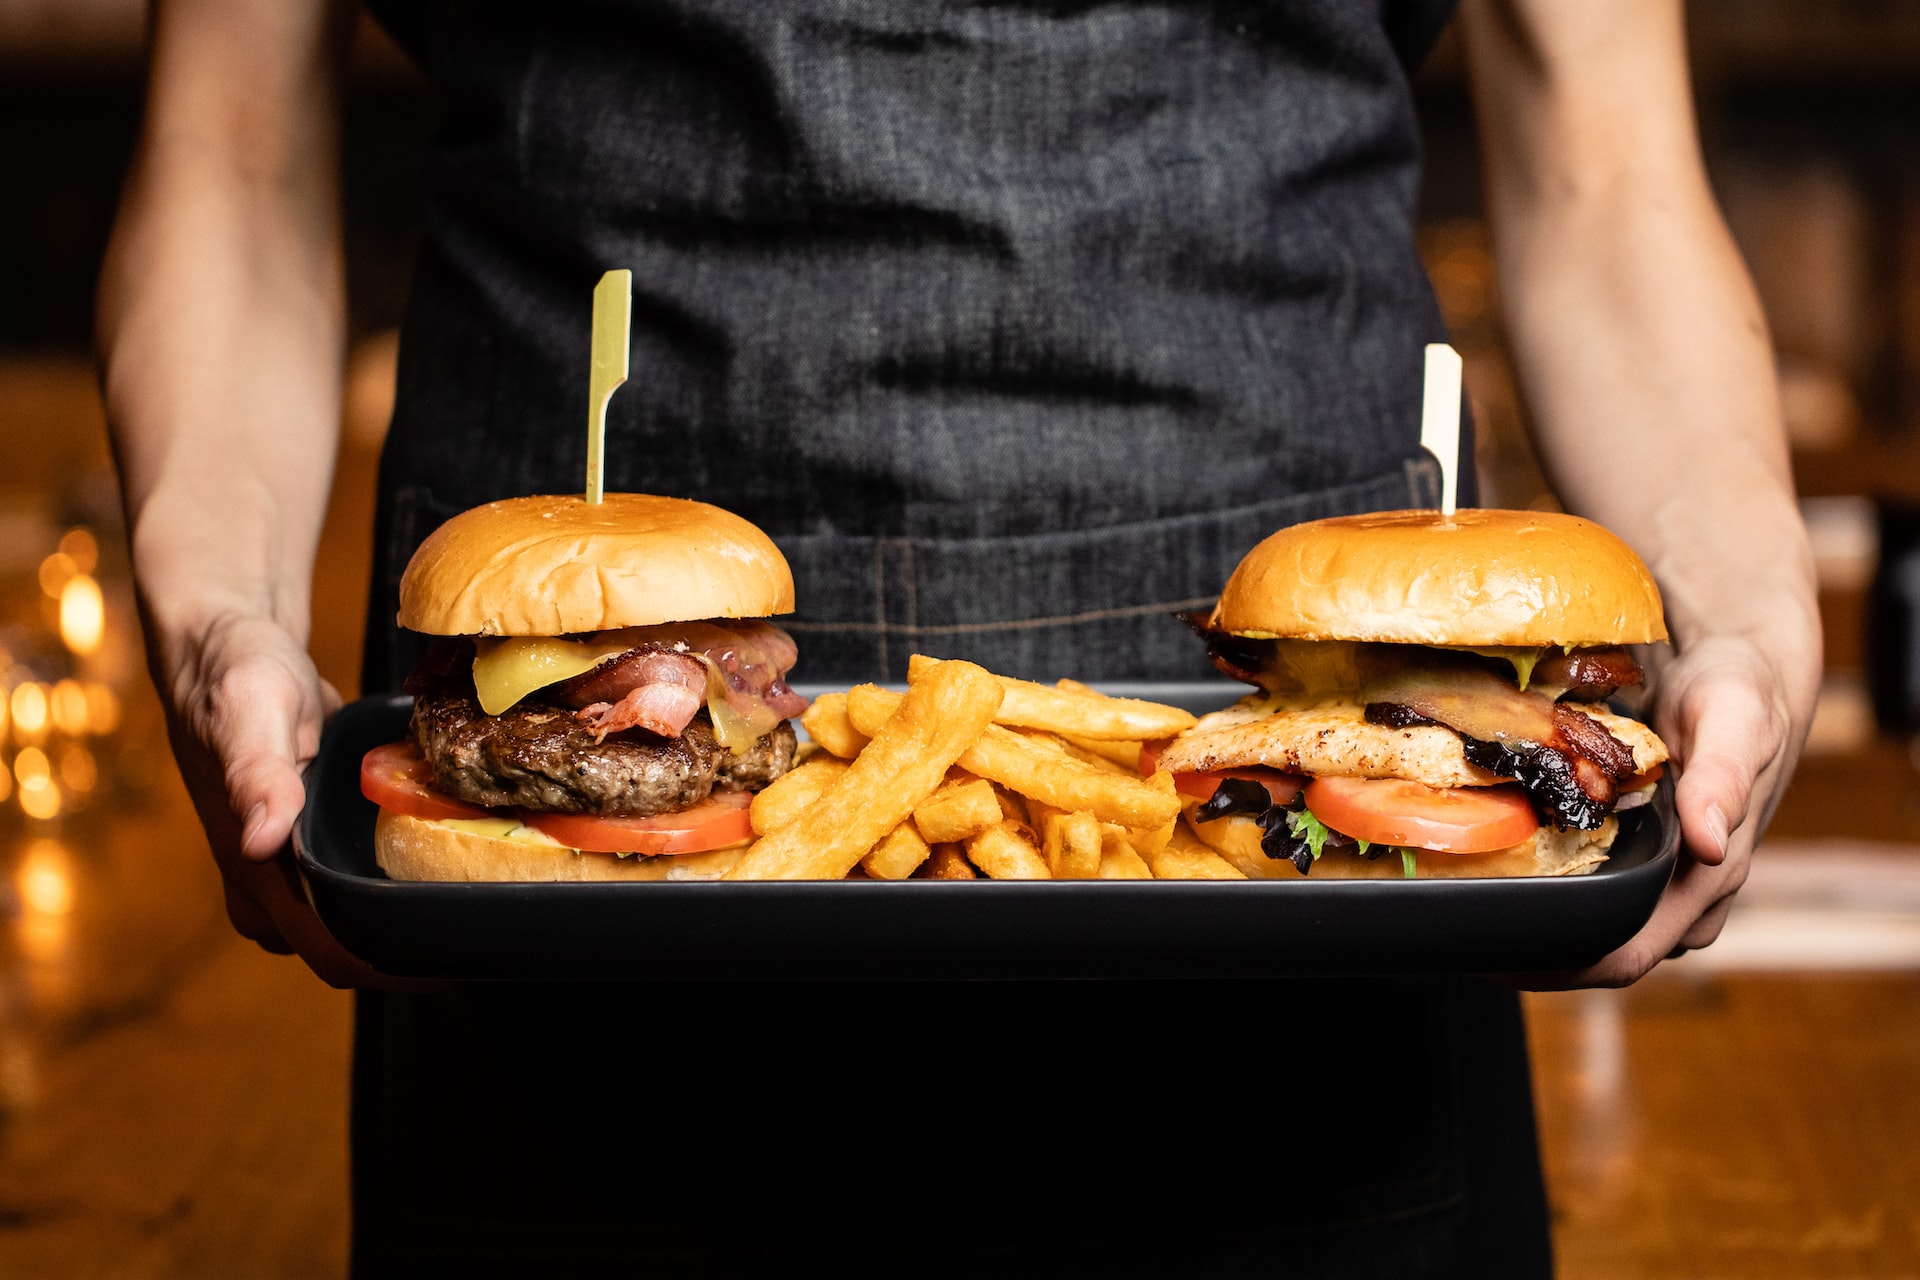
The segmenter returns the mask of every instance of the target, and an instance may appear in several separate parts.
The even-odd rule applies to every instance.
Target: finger
[[[239,935],[276,954],[291,954],[292,948],[281,935],[270,913],[228,883],[225,889],[225,904],[230,923]]]
[[[319,703],[316,696],[310,700],[303,681],[271,657],[245,659],[226,669],[209,695],[208,743],[222,761],[229,806],[241,823],[240,848],[244,855],[257,861],[269,859],[286,843],[305,796],[299,771],[301,738],[311,733],[317,740]]]
[[[1541,990],[1627,986],[1637,981],[1679,948],[1707,945],[1719,931],[1717,923],[1696,945],[1685,941],[1717,910],[1721,922],[1734,894],[1745,880],[1748,862],[1743,858],[1727,865],[1683,862],[1645,925],[1634,937],[1594,965],[1580,970],[1512,975],[1509,980],[1524,989]]]
[[[344,989],[389,989],[422,991],[438,989],[442,984],[395,979],[376,970],[345,949],[327,931],[305,897],[291,855],[263,864],[248,864],[236,870],[245,877],[248,896],[269,914],[279,934],[316,975],[333,987]]]
[[[1723,931],[1734,905],[1734,897],[1729,893],[1707,910],[1683,936],[1673,955],[1705,948],[1714,943]]]
[[[1756,685],[1742,679],[1706,677],[1683,693],[1679,709],[1677,737],[1683,761],[1674,797],[1686,848],[1693,857],[1708,864],[1720,864],[1727,856],[1733,833],[1747,820],[1756,779],[1778,755],[1784,743],[1785,732],[1766,697]]]

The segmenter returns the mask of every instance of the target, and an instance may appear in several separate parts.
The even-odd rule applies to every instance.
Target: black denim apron
[[[1405,69],[1437,32],[1446,3],[877,3],[872,0],[555,0],[539,5],[391,2],[376,7],[445,91],[449,116],[429,159],[429,227],[402,342],[399,397],[383,465],[366,687],[395,687],[419,649],[392,626],[398,575],[417,543],[453,512],[499,496],[579,488],[590,287],[604,268],[634,269],[632,379],[611,403],[609,485],[698,497],[747,514],[776,538],[796,572],[801,680],[901,679],[911,653],[965,657],[1030,678],[1178,678],[1208,674],[1199,647],[1169,613],[1209,603],[1240,555],[1274,527],[1334,513],[1433,503],[1436,477],[1417,448],[1422,345],[1444,334],[1412,243],[1417,154]],[[470,986],[427,997],[360,997],[354,1095],[355,1274],[1541,1276],[1549,1268],[1523,1038],[1515,999],[1482,983],[1414,979],[1202,983]]]

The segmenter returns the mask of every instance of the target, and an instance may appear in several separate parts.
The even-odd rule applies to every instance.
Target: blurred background
[[[1819,560],[1828,672],[1809,751],[1723,940],[1628,990],[1529,997],[1539,1105],[1564,1277],[1883,1277],[1920,1274],[1920,654],[1920,1],[1694,0],[1689,20],[1702,127],[1713,178],[1770,314],[1802,502]],[[164,747],[164,725],[142,665],[123,534],[89,348],[93,281],[138,122],[144,11],[138,0],[0,0],[0,682],[0,1274],[28,1276],[338,1276],[345,1270],[348,997],[231,934],[206,848]],[[401,54],[363,23],[348,104],[345,194],[352,343],[338,481],[316,577],[314,655],[322,673],[353,697],[369,550],[373,469],[390,407],[396,340],[418,221],[418,157],[434,122],[434,104]],[[1449,36],[1418,82],[1428,153],[1422,247],[1460,350],[1480,431],[1478,463],[1490,505],[1551,505],[1510,374],[1478,191],[1478,160],[1460,52]]]

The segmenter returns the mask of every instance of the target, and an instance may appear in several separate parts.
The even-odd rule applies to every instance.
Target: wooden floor
[[[343,1274],[347,1233],[345,1118],[351,1004],[290,961],[262,954],[227,930],[215,876],[178,783],[161,764],[158,711],[150,696],[131,696],[118,740],[124,759],[116,801],[55,824],[27,824],[15,806],[0,806],[0,1192],[0,1277],[323,1277]],[[1630,990],[1528,997],[1561,1274],[1569,1280],[1740,1280],[1920,1277],[1920,970],[1867,974],[1723,972],[1688,959]],[[1888,746],[1855,768],[1819,765],[1783,810],[1782,828],[1796,837],[1831,836],[1841,814],[1857,835],[1912,841],[1920,794],[1904,752]],[[351,689],[368,546],[371,444],[348,449],[317,584],[315,653],[324,671]],[[71,434],[98,428],[69,369],[38,413],[68,425],[51,470],[75,465]],[[51,873],[71,889],[71,909],[31,891],[28,880]],[[0,368],[0,398],[22,383]],[[20,483],[52,483],[29,464]]]

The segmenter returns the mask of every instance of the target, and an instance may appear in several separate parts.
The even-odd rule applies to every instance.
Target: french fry
[[[765,836],[794,820],[826,790],[848,767],[845,761],[820,752],[774,781],[755,796],[750,806],[750,820],[756,836]]]
[[[1044,859],[1055,879],[1082,879],[1096,877],[1101,863],[1102,832],[1100,825],[1091,813],[1084,811],[1069,813],[1050,811],[1042,829]]]
[[[1245,879],[1246,875],[1187,831],[1184,823],[1178,823],[1167,845],[1157,852],[1144,855],[1156,879]]]
[[[1033,845],[1014,824],[1003,822],[988,828],[966,842],[968,860],[992,878],[1030,880],[1051,878],[1047,865]]]
[[[1043,729],[1085,739],[1138,740],[1171,736],[1195,725],[1197,717],[1179,708],[1140,700],[1116,698],[996,676],[1007,693],[995,723]],[[921,655],[911,656],[908,673],[910,684],[938,661]]]
[[[728,874],[729,879],[840,879],[941,784],[947,770],[989,726],[1004,694],[997,681],[982,668],[959,660],[934,666],[897,701],[891,715],[871,730],[869,743],[827,789],[794,820],[758,841]]]
[[[959,847],[951,844],[940,844],[932,847],[929,857],[915,873],[912,878],[962,880],[979,879],[978,872],[967,860]]]
[[[1128,841],[1125,829],[1105,823],[1101,828],[1100,859],[1096,876],[1101,879],[1152,879],[1150,868]]]
[[[1056,688],[1067,691],[1098,696],[1109,696],[1100,693],[1092,687],[1074,679],[1063,677],[1056,682]]]
[[[1159,828],[1179,812],[1178,798],[1143,779],[1101,769],[1071,757],[1060,747],[1037,742],[1002,726],[989,725],[958,759],[964,769],[1059,810],[1090,810],[1098,820],[1133,828]],[[868,684],[849,691],[848,711],[856,729],[881,726],[903,696]]]
[[[1086,754],[1104,759],[1137,776],[1140,772],[1139,761],[1142,745],[1140,741],[1107,741],[1064,736],[1063,740],[1068,746]]]
[[[847,715],[847,694],[829,693],[816,697],[801,718],[801,724],[811,739],[833,755],[843,760],[852,760],[868,742],[868,736],[854,729]]]
[[[923,839],[928,843],[963,842],[990,826],[998,824],[1005,816],[992,784],[979,778],[961,783],[944,786],[914,810],[913,821]]]
[[[909,820],[898,825],[861,859],[860,866],[873,879],[900,880],[909,878],[930,856],[930,847]]]
[[[1129,829],[1128,840],[1143,857],[1149,857],[1167,846],[1179,821],[1177,808],[1176,815],[1157,827]],[[1161,770],[1146,780],[1148,784],[1174,800],[1177,807],[1180,801],[1171,774]]]
[[[1055,733],[1040,730],[1016,728],[1015,732],[1028,740],[1047,747],[1104,772],[1139,777],[1137,769],[1129,769],[1099,752],[1091,751]]]

